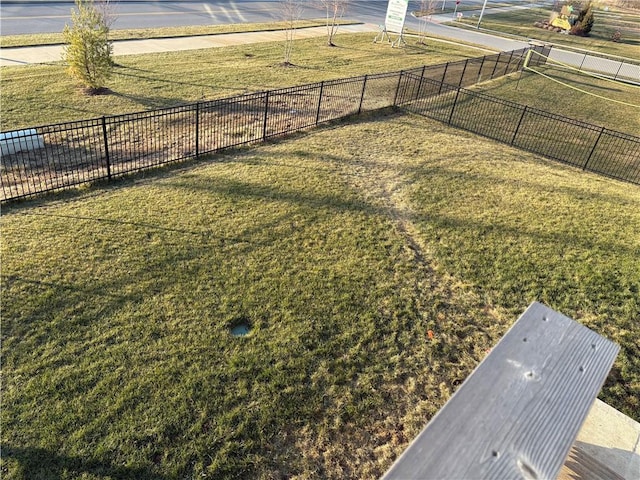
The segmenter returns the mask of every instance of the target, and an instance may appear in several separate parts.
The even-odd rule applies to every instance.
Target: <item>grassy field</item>
[[[592,50],[635,59],[640,59],[640,12],[624,12],[613,9],[608,11],[598,9],[594,11],[595,22],[589,37],[579,37],[552,32],[533,26],[534,22],[547,20],[551,12],[551,7],[520,10],[486,15],[482,19],[481,28],[536,39],[552,43],[559,46],[566,45],[573,47]],[[451,22],[450,25],[458,25],[477,26],[478,18],[464,17],[458,22]],[[616,31],[621,31],[621,39],[618,43],[611,41],[611,36]]]
[[[117,65],[108,86],[113,93],[107,95],[85,96],[67,75],[63,64],[13,67],[2,67],[0,82],[2,93],[2,115],[0,119],[0,129],[4,131],[26,127],[178,105],[203,99],[212,99],[256,91],[373,73],[397,71],[412,67],[480,56],[479,50],[430,40],[424,45],[413,44],[401,49],[392,49],[388,45],[372,44],[372,34],[341,34],[336,37],[337,47],[327,47],[324,37],[297,41],[291,58],[296,67],[282,67],[283,46],[281,42],[253,44],[240,46],[168,53],[116,57]]]
[[[353,123],[323,128],[285,141],[217,156],[210,161],[79,193],[4,207],[2,218],[2,447],[1,471],[4,479],[220,478],[377,479],[532,300],[541,300],[623,346],[601,398],[639,421],[640,376],[639,323],[640,190],[632,186],[577,171],[419,117],[388,112]],[[245,337],[233,337],[229,329],[243,322],[252,328]]]
[[[555,66],[542,66],[535,69],[553,80],[529,71],[518,73],[476,85],[471,89],[518,103],[611,129],[638,136],[640,129],[640,87],[619,82],[597,78],[577,72],[559,68]]]
[[[280,142],[216,156],[204,163],[143,175],[115,184],[4,207],[0,218],[2,271],[2,478],[16,479],[329,478],[378,478],[530,303],[538,299],[620,344],[622,349],[600,398],[640,421],[639,271],[640,189],[571,169],[422,118],[388,111],[350,123],[329,126]],[[120,57],[109,96],[84,97],[67,81],[60,65],[2,69],[3,125],[23,126],[137,110],[276,87],[476,56],[477,51],[436,44],[399,50],[371,44],[370,35],[344,35],[335,50],[323,46],[323,39],[303,42],[294,52],[295,68],[280,68],[281,44],[259,45],[176,54]],[[512,90],[514,79],[482,86],[491,93]],[[557,94],[525,77],[519,88],[545,89],[545,99]],[[591,123],[615,122],[594,104]],[[230,332],[237,325],[249,325],[249,334],[238,338]],[[566,115],[573,117],[577,102],[568,102]]]

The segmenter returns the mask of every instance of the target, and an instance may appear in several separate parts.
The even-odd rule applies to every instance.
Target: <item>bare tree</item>
[[[101,14],[105,24],[110,30],[113,24],[117,18],[116,16],[116,12],[118,1],[116,0],[96,0],[95,3],[96,10]]]
[[[280,0],[280,5],[282,17],[286,25],[285,30],[284,55],[283,64],[285,66],[292,66],[291,57],[293,49],[297,25],[302,15],[303,9],[303,0]]]
[[[427,27],[427,22],[431,20],[431,17],[435,10],[436,6],[436,0],[420,0],[420,10],[416,14],[420,21],[419,26],[419,37],[418,44],[425,44],[426,33]]]
[[[320,6],[325,10],[326,14],[327,36],[327,46],[336,46],[333,42],[334,37],[338,30],[340,21],[344,15],[351,0],[319,0]]]

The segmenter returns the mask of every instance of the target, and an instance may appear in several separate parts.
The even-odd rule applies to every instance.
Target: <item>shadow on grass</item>
[[[108,461],[95,460],[63,455],[42,448],[28,447],[13,447],[6,445],[2,445],[2,459],[7,462],[12,460],[18,463],[23,478],[30,479],[49,479],[74,478],[87,475],[103,478],[130,479],[141,480],[147,479],[164,480],[169,478],[149,468],[143,467],[129,467],[118,465]]]
[[[189,190],[197,190],[207,193],[220,194],[232,197],[250,198],[289,202],[304,207],[311,207],[317,209],[328,208],[340,211],[356,211],[374,214],[381,214],[380,210],[361,200],[344,198],[337,196],[307,193],[293,190],[288,191],[284,189],[264,184],[250,184],[233,180],[221,179],[216,181],[211,179],[193,177],[191,178],[183,178],[166,182],[161,186],[171,188],[183,188]]]
[[[275,88],[270,85],[255,85],[250,89],[245,87],[241,87],[237,85],[222,85],[218,83],[210,84],[206,84],[190,82],[184,82],[173,80],[169,80],[162,78],[158,78],[151,75],[147,75],[128,73],[126,73],[122,70],[127,70],[151,74],[156,73],[153,71],[125,65],[118,64],[115,73],[117,75],[136,78],[153,82],[167,83],[206,88],[219,91],[229,91],[235,96],[239,90],[245,90],[245,92],[267,90]],[[297,67],[300,68],[318,70],[316,67]]]
[[[111,95],[124,99],[148,109],[167,108],[180,106],[191,103],[185,100],[177,98],[144,96],[140,95],[134,95],[122,93],[112,90]]]
[[[225,89],[233,92],[237,92],[239,88],[237,86],[223,87],[217,84],[209,84],[190,82],[186,82],[175,80],[169,80],[146,75],[140,75],[132,73],[126,73],[120,70],[122,69],[133,70],[135,69],[128,67],[120,67],[114,74],[125,77],[152,82],[190,86],[221,90]]]
[[[104,111],[91,109],[83,108],[76,107],[63,104],[55,104],[55,108],[62,110],[67,110],[92,117],[96,117],[104,115]]]
[[[126,301],[129,297],[122,295],[115,295],[108,292],[100,291],[94,287],[89,288],[76,284],[57,282],[51,282],[37,279],[33,279],[15,275],[1,275],[0,278],[6,283],[6,287],[8,288],[17,283],[28,284],[44,288],[55,289],[59,290],[60,293],[67,292],[67,297],[70,293],[77,292],[94,296],[98,295],[105,297],[109,297],[124,301]],[[12,322],[5,322],[9,324]]]

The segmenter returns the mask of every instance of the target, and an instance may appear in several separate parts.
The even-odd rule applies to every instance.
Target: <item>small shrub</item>
[[[75,0],[76,10],[72,10],[72,27],[66,25],[63,32],[65,43],[63,58],[68,64],[68,71],[71,76],[76,79],[92,93],[97,93],[103,88],[111,74],[113,64],[112,57],[112,44],[108,41],[109,28],[106,13],[99,8],[93,0]]]
[[[579,36],[585,36],[584,31],[580,22],[576,22],[571,28],[570,32],[572,35]]]
[[[611,36],[611,41],[612,41],[617,43],[621,41],[621,34],[620,30],[616,30]]]
[[[594,22],[594,18],[592,6],[592,2],[588,0],[580,10],[576,21],[574,25],[571,30],[572,34],[580,36],[588,36],[593,27]]]

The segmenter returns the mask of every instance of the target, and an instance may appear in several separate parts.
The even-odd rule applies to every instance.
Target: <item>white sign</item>
[[[389,0],[385,23],[385,28],[387,32],[402,34],[406,13],[408,6],[408,0]]]

